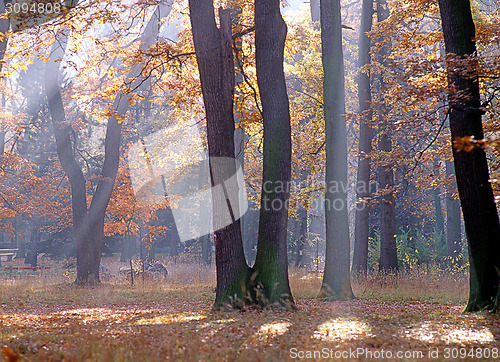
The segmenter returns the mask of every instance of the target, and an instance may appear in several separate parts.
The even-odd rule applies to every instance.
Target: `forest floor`
[[[423,269],[395,277],[371,277],[362,281],[353,281],[353,289],[358,298],[350,301],[326,302],[315,298],[322,276],[300,270],[291,270],[291,284],[298,310],[292,311],[247,309],[240,311],[210,312],[214,296],[214,270],[195,265],[169,265],[169,277],[162,283],[143,283],[139,280],[133,285],[124,280],[113,280],[94,288],[79,288],[71,283],[72,276],[59,278],[53,275],[10,278],[0,275],[0,345],[4,351],[0,354],[5,360],[48,361],[159,361],[164,360],[203,361],[278,361],[298,358],[313,360],[488,360],[498,360],[500,352],[500,317],[487,313],[463,314],[467,293],[467,278],[463,275],[451,275]]]

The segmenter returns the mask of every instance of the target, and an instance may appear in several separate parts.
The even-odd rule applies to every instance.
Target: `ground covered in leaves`
[[[204,360],[208,361],[231,360],[253,361],[286,360],[297,358],[355,360],[359,359],[424,360],[469,360],[500,359],[500,317],[486,313],[462,314],[465,300],[457,302],[436,301],[444,290],[439,279],[420,280],[429,287],[419,290],[427,296],[420,298],[416,295],[401,294],[401,287],[412,288],[407,281],[395,281],[391,284],[386,281],[355,282],[355,293],[362,298],[343,302],[325,302],[312,297],[319,286],[320,278],[296,274],[292,280],[298,311],[291,311],[245,309],[240,311],[210,312],[214,296],[212,283],[178,283],[172,282],[130,285],[125,283],[106,284],[95,288],[79,288],[68,282],[53,283],[48,280],[0,282],[0,343],[4,346],[2,358],[14,360],[19,356],[21,360],[116,361]],[[450,297],[458,287],[452,287]],[[458,280],[463,290],[463,280]]]

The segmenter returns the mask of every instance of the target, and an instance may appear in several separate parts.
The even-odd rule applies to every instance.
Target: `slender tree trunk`
[[[20,215],[16,216],[14,220],[15,236],[14,236],[16,243],[16,247],[18,250],[16,253],[16,259],[21,259],[26,257],[26,243],[23,236],[23,231],[26,226],[25,225],[20,219]]]
[[[435,188],[432,193],[433,193],[433,197],[435,212],[435,229],[438,234],[443,235],[444,235],[444,219],[442,210],[441,205],[440,189],[439,188]]]
[[[135,239],[133,235],[128,234],[123,236],[122,245],[122,251],[120,259],[120,262],[126,262],[130,260],[133,256],[135,252]]]
[[[442,209],[441,204],[441,190],[439,187],[435,187],[432,192],[433,199],[435,211],[435,231],[439,236],[444,236],[444,218]],[[439,178],[440,170],[439,161],[436,158],[434,165],[434,175]]]
[[[324,74],[323,88],[326,156],[325,203],[326,237],[326,253],[324,275],[320,293],[320,297],[330,300],[348,300],[354,297],[351,286],[350,275],[350,252],[349,229],[346,187],[347,189],[347,134],[346,121],[343,115],[345,111],[344,69],[343,56],[340,0],[320,0],[321,14],[322,59]]]
[[[449,266],[457,265],[461,265],[461,253],[462,249],[461,240],[461,231],[460,208],[460,200],[453,197],[453,192],[456,187],[456,182],[447,190],[446,199],[446,231],[447,253],[447,258]],[[446,172],[448,176],[455,178],[455,172],[453,163],[450,161],[446,161]]]
[[[219,9],[220,29],[217,28],[212,0],[190,0],[189,4],[193,38],[200,76],[202,90],[207,122],[207,134],[212,186],[219,185],[236,173],[236,164],[223,166],[217,159],[234,159],[235,152],[234,137],[233,95],[234,89],[234,67],[232,51],[231,16],[229,9]],[[215,227],[221,217],[221,212],[228,209],[228,200],[219,193],[212,193],[215,242],[215,252],[217,275],[216,297],[214,308],[219,308],[225,304],[236,306],[246,303],[246,285],[250,275],[250,269],[246,264],[242,242],[240,220],[235,220],[229,225],[222,228]]]
[[[280,0],[255,0],[255,36],[257,80],[262,104],[264,132],[263,149],[263,183],[261,199],[257,253],[254,268],[256,275],[256,280],[262,288],[263,298],[261,302],[273,304],[279,303],[286,308],[294,310],[295,306],[289,285],[288,272],[287,241],[287,233],[289,190],[288,186],[291,179],[291,131],[289,105],[283,68],[284,54],[284,48],[287,31],[287,27],[280,13]]]
[[[473,312],[485,309],[500,309],[500,226],[492,189],[490,182],[486,154],[480,147],[468,152],[453,147],[453,152],[457,183],[464,219],[466,232],[468,240],[470,268],[470,291],[466,311]],[[450,110],[449,114],[452,140],[469,136],[479,139],[484,137],[481,118],[479,82],[477,75],[477,63],[468,59],[466,74],[451,63],[448,70],[450,90],[449,98]],[[474,56],[476,52],[475,37],[475,27],[472,17],[469,0],[439,0],[446,53],[456,55],[462,60],[467,56]]]
[[[381,237],[380,254],[379,271],[390,272],[398,270],[397,250],[396,246],[395,207],[395,198],[394,193],[391,189],[394,185],[394,178],[393,165],[390,161],[386,164],[378,168],[378,178],[380,188],[389,190],[381,197],[380,204],[380,221]],[[379,137],[378,148],[384,155],[388,156],[392,151],[392,126],[390,122],[387,118],[388,111],[383,103],[379,110]],[[379,23],[385,20],[389,17],[389,10],[386,0],[377,0],[377,20]],[[379,53],[380,61],[384,67],[387,63],[386,59],[389,53],[389,45],[385,43]],[[380,93],[383,95],[387,87],[381,74],[380,81]]]
[[[370,75],[362,71],[358,74],[358,84],[359,112],[362,116],[360,124],[359,137],[358,167],[357,172],[357,182],[356,186],[358,203],[361,199],[367,199],[370,195],[371,158],[372,144],[372,132],[371,90]],[[355,220],[355,243],[352,270],[356,273],[367,274],[369,229],[369,217],[370,209],[365,202],[357,205]],[[366,34],[372,29],[373,9],[373,0],[363,0],[359,41],[359,46],[358,67],[361,69],[370,64],[370,40]]]
[[[35,224],[31,230],[30,235],[31,245],[31,249],[29,253],[29,264],[33,267],[37,267],[38,245],[38,243],[40,239],[40,231],[39,226]]]
[[[306,267],[305,260],[305,256],[307,244],[307,226],[308,212],[306,208],[300,205],[299,204],[297,214],[297,223],[298,225],[296,234],[296,239],[297,247],[295,267]]]

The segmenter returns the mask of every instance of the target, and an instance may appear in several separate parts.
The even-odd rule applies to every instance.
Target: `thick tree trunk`
[[[462,249],[461,240],[461,231],[460,208],[460,200],[453,197],[453,192],[456,187],[456,182],[447,190],[446,201],[446,232],[447,254],[448,266],[461,265],[461,253]],[[450,161],[446,161],[446,174],[455,178],[455,172],[453,163]]]
[[[263,185],[262,189],[257,252],[254,268],[256,274],[256,280],[262,289],[263,296],[259,301],[271,305],[278,303],[289,309],[294,309],[295,306],[289,285],[288,272],[287,241],[287,233],[289,190],[288,186],[291,179],[291,131],[289,105],[283,68],[284,54],[284,48],[287,31],[287,27],[280,13],[280,0],[255,0],[255,36],[257,80],[261,99],[263,114],[264,135],[263,146]]]
[[[499,309],[500,285],[500,225],[489,176],[486,154],[480,147],[468,152],[453,148],[453,152],[457,183],[469,246],[470,276],[470,292],[466,311],[473,312],[485,309]],[[477,63],[468,59],[466,73],[457,68],[455,63],[448,68],[448,77],[450,88],[449,100],[450,108],[449,114],[452,140],[469,136],[479,139],[484,138],[481,117],[479,83],[477,75]],[[456,55],[462,59],[467,56],[472,56],[476,54],[475,35],[475,27],[473,22],[469,0],[439,0],[446,53]]]
[[[359,137],[358,167],[357,172],[357,183],[356,185],[358,202],[369,197],[371,192],[369,188],[371,172],[372,132],[371,90],[370,75],[361,71],[358,76],[358,86],[359,112],[362,116],[360,124]],[[354,273],[367,274],[369,229],[369,217],[370,209],[365,202],[357,205],[355,219],[355,236],[354,253],[352,269]],[[358,68],[361,69],[370,64],[370,40],[366,34],[372,29],[373,9],[373,0],[363,0],[359,41],[359,45]]]
[[[322,61],[324,73],[323,89],[326,155],[325,204],[326,236],[326,253],[324,275],[320,293],[320,297],[330,300],[348,300],[354,297],[351,286],[350,275],[350,252],[349,229],[347,201],[347,136],[346,120],[343,116],[345,109],[344,69],[343,56],[340,0],[320,0],[321,14]]]
[[[236,173],[236,164],[224,166],[225,162],[216,162],[219,158],[234,159],[235,154],[234,137],[233,95],[234,89],[234,66],[232,54],[231,17],[229,9],[219,9],[219,15],[221,27],[217,28],[212,0],[190,0],[189,4],[193,38],[200,76],[202,90],[207,122],[207,134],[212,186],[219,185]],[[217,276],[216,297],[214,308],[216,309],[226,304],[230,304],[235,307],[246,303],[246,285],[250,275],[250,269],[246,264],[242,242],[240,220],[234,220],[230,225],[220,228],[216,227],[218,219],[222,218],[221,213],[228,208],[228,201],[220,192],[212,193],[213,203],[213,216],[215,233],[215,252]]]
[[[45,85],[56,141],[58,157],[71,185],[72,199],[73,221],[77,246],[77,274],[76,283],[82,285],[99,283],[99,268],[104,241],[104,222],[105,212],[112,192],[118,169],[122,125],[119,119],[123,117],[128,109],[128,98],[122,90],[117,94],[114,104],[115,114],[109,118],[106,131],[105,142],[105,157],[101,172],[101,176],[89,207],[87,207],[85,179],[79,165],[75,159],[71,135],[73,131],[71,126],[65,119],[65,113],[59,83],[59,64],[58,59],[62,59],[64,54],[70,28],[64,27],[56,35],[56,39],[45,72]],[[161,17],[168,15],[171,9],[171,2],[164,2],[159,5],[145,28],[141,38],[140,49],[146,51],[155,43],[159,28],[159,21]],[[133,67],[127,77],[126,84],[132,89],[144,80],[140,63]]]
[[[388,164],[377,168],[379,188],[390,190],[381,197],[380,204],[380,230],[381,236],[379,271],[386,272],[392,272],[398,270],[398,266],[396,240],[395,236],[396,232],[395,219],[395,198],[394,193],[391,189],[394,185],[394,181],[393,164],[389,161]],[[378,149],[385,155],[389,155],[392,151],[392,126],[387,117],[388,111],[383,103],[379,110],[379,136]],[[377,3],[377,21],[381,22],[385,20],[389,17],[389,10],[386,0],[379,0]],[[386,65],[386,60],[389,53],[389,45],[385,43],[379,53],[380,61],[382,65]],[[380,81],[380,91],[382,95],[387,87],[381,74]]]

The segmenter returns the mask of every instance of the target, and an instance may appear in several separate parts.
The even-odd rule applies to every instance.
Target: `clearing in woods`
[[[500,343],[500,316],[486,313],[462,314],[467,297],[467,277],[458,275],[429,275],[429,271],[419,270],[398,277],[372,278],[352,283],[358,299],[344,302],[325,302],[315,298],[322,279],[301,270],[291,270],[291,284],[299,310],[291,312],[249,309],[240,311],[210,312],[214,296],[214,270],[192,265],[168,266],[169,278],[163,283],[142,283],[139,279],[133,286],[120,279],[95,288],[79,288],[66,281],[51,277],[23,278],[12,280],[5,279],[0,282],[0,341],[3,346],[3,357],[7,360],[41,360],[154,361],[168,359],[191,361],[196,360],[214,361],[227,360],[257,361],[264,360],[288,360],[299,358],[352,360],[356,359],[437,360],[457,359],[470,360],[498,359]]]

